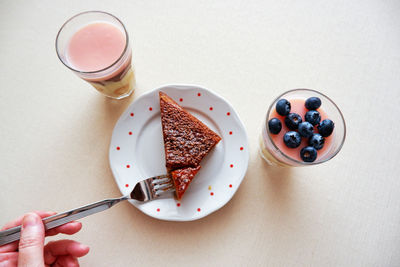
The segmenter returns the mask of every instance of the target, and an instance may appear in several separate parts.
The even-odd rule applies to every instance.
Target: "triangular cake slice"
[[[200,165],[195,168],[190,167],[182,169],[178,169],[171,172],[171,175],[173,179],[175,190],[175,194],[176,192],[177,199],[181,199],[186,190],[196,174],[200,170],[201,166]]]
[[[210,129],[203,123],[185,110],[163,92],[159,92],[160,98],[160,108],[166,160],[166,166],[168,170],[172,170],[187,167],[197,167],[201,161],[221,139],[217,134]]]
[[[200,167],[200,162],[222,138],[210,129],[203,123],[185,110],[167,95],[159,91],[161,119],[165,151],[166,165],[168,172],[172,172],[181,169],[175,173],[175,179],[173,174],[172,176],[176,187],[177,198],[180,199]],[[178,176],[179,181],[174,181]]]

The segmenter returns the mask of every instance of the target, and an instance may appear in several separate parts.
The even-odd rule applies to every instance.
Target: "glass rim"
[[[129,36],[128,34],[125,26],[120,19],[115,16],[114,15],[107,12],[95,10],[91,10],[93,11],[85,11],[77,14],[68,19],[61,27],[58,32],[56,37],[55,44],[56,52],[58,57],[63,64],[71,70],[78,73],[85,74],[93,74],[100,73],[104,71],[109,69],[114,66],[122,59],[126,52],[129,46]],[[99,13],[111,16],[115,19],[121,24],[124,31],[126,37],[126,41],[124,49],[118,59],[108,66],[102,69],[93,71],[83,71],[75,69],[71,66],[66,63],[60,56],[59,47],[58,43],[59,37],[62,31],[67,24],[77,17],[83,15],[84,15],[89,13]]]
[[[335,157],[342,148],[344,144],[344,142],[346,138],[346,125],[344,117],[341,111],[334,101],[324,94],[318,91],[313,89],[301,88],[296,88],[298,89],[293,89],[286,91],[285,92],[281,94],[273,100],[267,112],[267,114],[264,122],[267,133],[268,138],[271,143],[273,146],[282,156],[290,161],[297,163],[295,164],[306,165],[315,165],[323,163]],[[316,93],[328,99],[333,105],[339,113],[341,120],[343,123],[343,137],[339,146],[334,152],[331,156],[321,161],[315,162],[305,162],[297,160],[285,154],[275,143],[271,138],[269,128],[266,123],[268,119],[274,104],[275,103],[281,98],[285,95],[292,92],[296,92],[294,91],[307,91],[311,92]],[[276,159],[280,162],[282,160]]]

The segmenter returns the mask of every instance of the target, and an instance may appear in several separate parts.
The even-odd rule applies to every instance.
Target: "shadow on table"
[[[260,161],[260,166],[259,170],[262,174],[260,183],[265,191],[265,199],[268,203],[268,207],[272,209],[273,212],[280,213],[289,213],[292,205],[294,185],[293,176],[293,168],[289,167],[283,167],[270,165],[264,161],[260,156],[257,161]]]
[[[257,161],[261,161],[260,166],[260,170],[262,174],[264,180],[265,186],[269,186],[271,193],[278,199],[276,200],[284,201],[290,193],[293,180],[292,177],[293,167],[282,167],[278,166],[270,165],[264,161],[260,156]]]
[[[136,95],[135,97],[135,93],[134,91],[131,95],[123,99],[113,99],[106,97],[101,97],[104,99],[99,99],[99,101],[103,107],[104,111],[108,118],[114,122],[114,125],[118,119],[121,115],[126,109],[137,97]]]

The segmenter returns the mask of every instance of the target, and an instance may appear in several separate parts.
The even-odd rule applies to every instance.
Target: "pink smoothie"
[[[308,145],[308,138],[302,138],[301,145],[297,148],[290,148],[286,146],[283,140],[283,137],[286,132],[291,131],[287,127],[284,122],[285,117],[278,114],[274,108],[271,112],[269,119],[276,118],[280,120],[282,124],[282,128],[279,134],[270,134],[272,140],[275,144],[283,153],[292,158],[302,162],[303,161],[300,156],[300,150]],[[300,115],[305,122],[304,116],[308,110],[306,109],[305,104],[305,99],[288,99],[291,104],[291,113],[296,113]],[[323,148],[317,151],[318,155],[316,161],[322,156],[327,153],[332,145],[332,135],[325,138],[325,143]],[[321,116],[321,121],[325,119],[329,118],[326,113],[322,109],[323,105],[317,110]],[[317,127],[314,127],[316,132],[318,132]]]
[[[126,44],[126,38],[124,33],[118,28],[110,23],[102,22],[95,22],[87,25],[78,30],[71,38],[67,50],[67,57],[70,63],[75,69],[86,72],[91,71],[97,71],[108,67],[115,62],[116,62],[123,52]]]

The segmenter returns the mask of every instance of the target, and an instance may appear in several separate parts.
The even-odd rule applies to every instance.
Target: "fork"
[[[58,214],[44,218],[42,220],[45,226],[45,230],[48,230],[72,221],[80,219],[105,210],[124,200],[133,199],[143,202],[145,202],[153,200],[168,192],[173,192],[175,189],[170,176],[166,175],[161,175],[146,179],[137,183],[130,194],[117,198],[106,199],[74,209]],[[17,226],[0,232],[0,246],[7,244],[20,239],[21,226]]]

